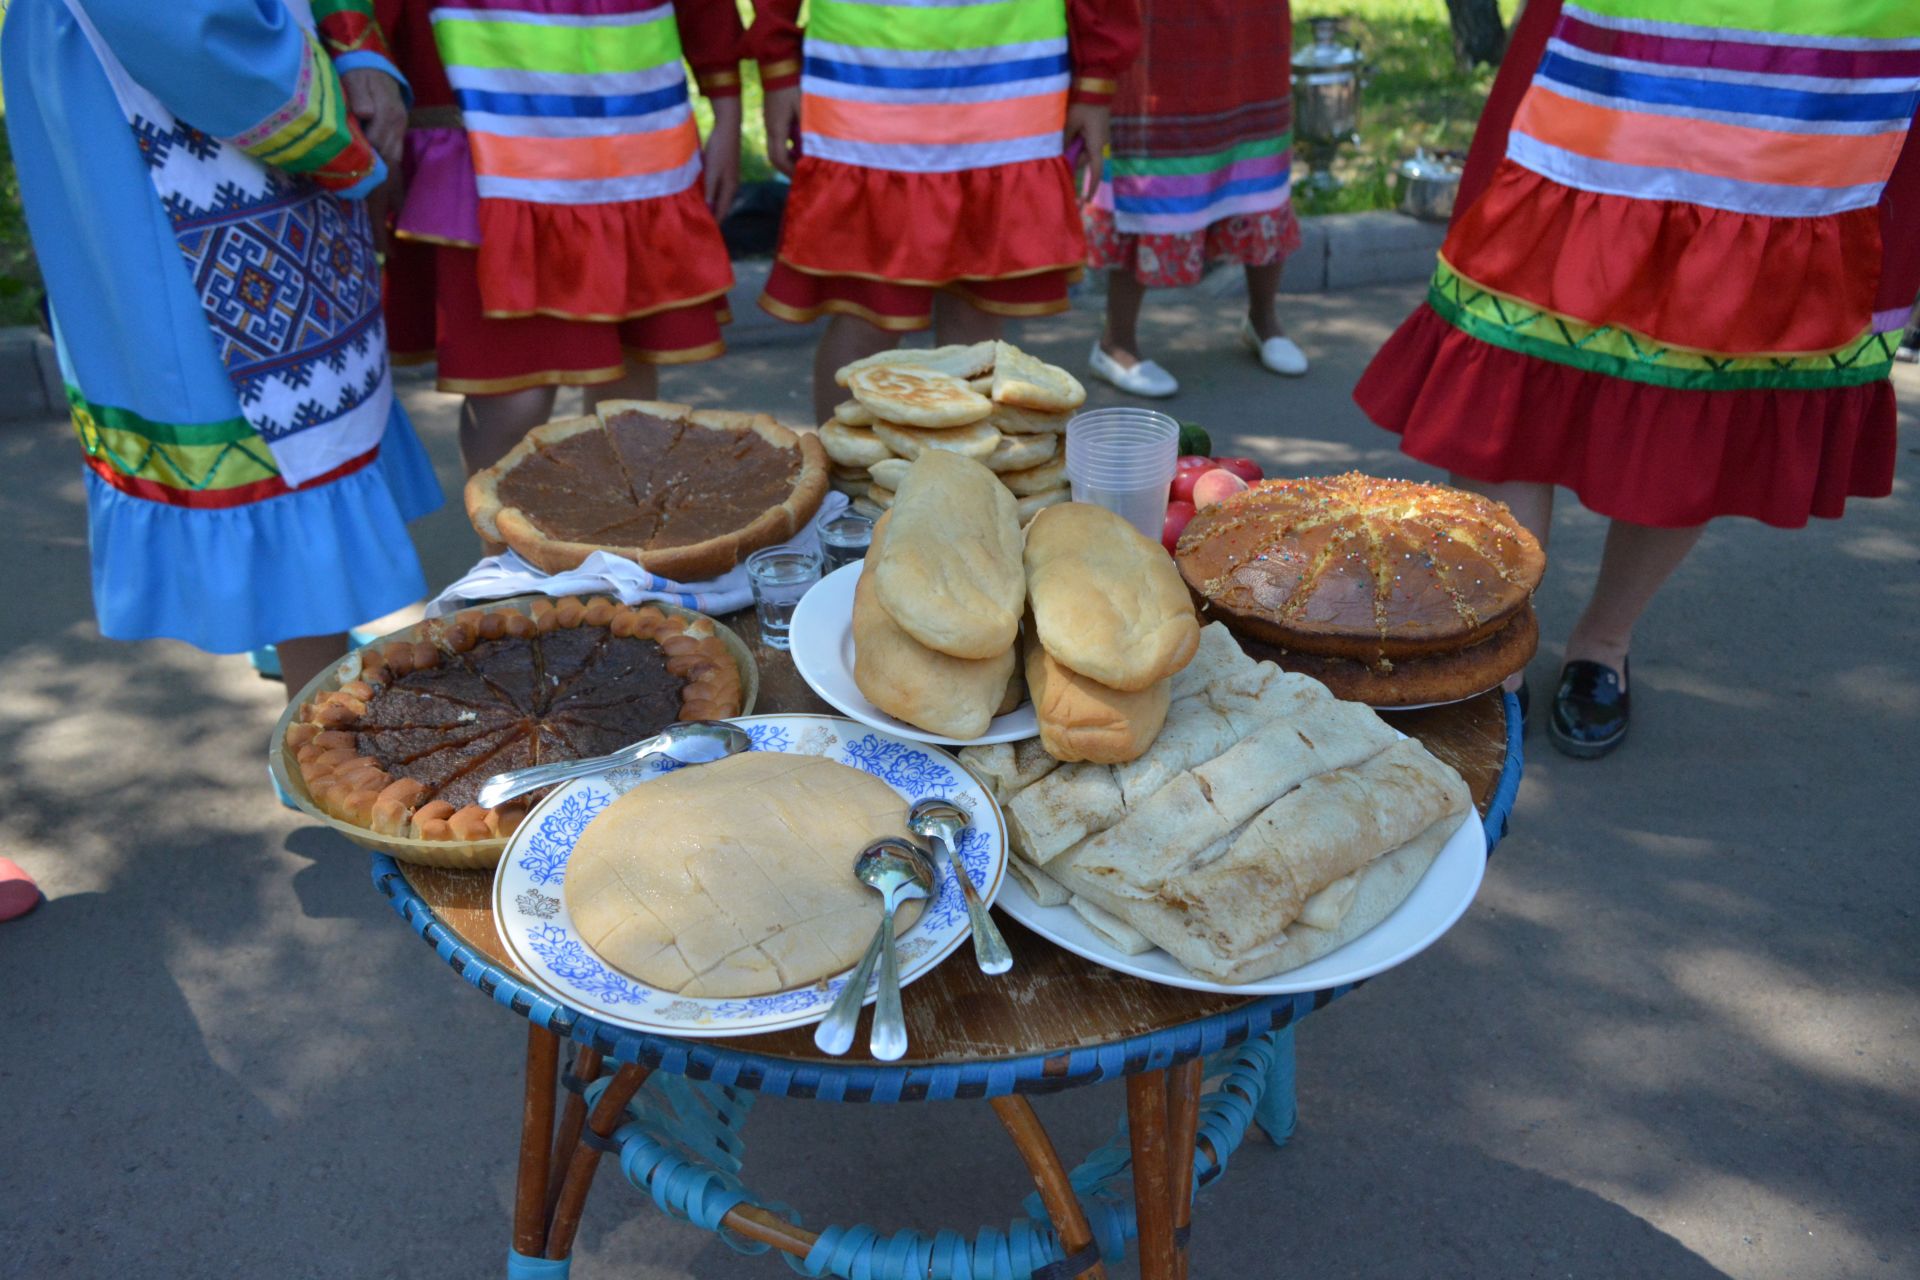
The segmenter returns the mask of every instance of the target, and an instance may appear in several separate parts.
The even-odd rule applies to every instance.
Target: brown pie
[[[813,517],[828,488],[828,459],[817,436],[793,432],[766,415],[699,410],[667,402],[611,401],[600,405],[595,416],[559,420],[534,429],[498,463],[473,475],[466,487],[466,506],[473,525],[483,537],[508,546],[545,573],[570,571],[596,550],[632,559],[654,574],[681,581],[702,581],[727,572],[750,552],[789,539]]]
[[[1530,601],[1546,567],[1542,548],[1501,503],[1451,487],[1350,474],[1332,477],[1264,482],[1204,509],[1191,520],[1177,547],[1176,562],[1199,606],[1248,641],[1272,647],[1280,664],[1318,677],[1342,696],[1378,704],[1436,701],[1478,693],[1524,665],[1538,641]]]
[[[301,707],[286,736],[310,795],[323,812],[386,836],[463,840],[506,836],[543,793],[534,793],[490,810],[474,803],[480,784],[497,773],[537,764],[606,754],[650,735],[674,720],[720,718],[739,714],[743,695],[740,670],[710,620],[667,614],[655,606],[628,607],[604,598],[568,599],[535,602],[531,616],[509,608],[467,611],[429,627],[430,639],[362,651],[359,677]]]

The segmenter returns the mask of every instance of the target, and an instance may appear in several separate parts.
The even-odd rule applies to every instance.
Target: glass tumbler
[[[825,563],[824,572],[831,573],[849,564],[863,561],[870,544],[874,522],[865,516],[848,511],[821,525],[820,537]]]
[[[779,545],[754,552],[745,560],[762,638],[769,647],[785,650],[790,647],[789,633],[794,612],[805,593],[821,577],[822,559],[819,553],[796,545]]]

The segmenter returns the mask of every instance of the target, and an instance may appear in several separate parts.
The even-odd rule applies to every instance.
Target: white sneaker
[[[1179,382],[1155,361],[1143,360],[1130,367],[1123,366],[1103,349],[1097,340],[1090,351],[1089,366],[1093,373],[1125,392],[1146,398],[1164,398],[1174,396],[1179,391]]]
[[[1278,336],[1261,341],[1254,329],[1250,319],[1242,318],[1241,336],[1246,345],[1257,353],[1263,366],[1272,372],[1285,376],[1302,376],[1309,370],[1309,363],[1303,351],[1290,338]]]

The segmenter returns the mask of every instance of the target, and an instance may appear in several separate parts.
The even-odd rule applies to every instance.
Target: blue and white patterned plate
[[[552,997],[603,1022],[678,1037],[742,1036],[807,1025],[822,1019],[852,970],[810,986],[752,998],[697,998],[649,989],[603,963],[574,931],[561,890],[572,849],[590,822],[620,794],[680,765],[666,760],[573,782],[549,795],[516,830],[498,867],[493,888],[494,915],[503,945],[532,983]],[[1002,814],[985,786],[946,752],[833,716],[772,715],[736,719],[754,738],[754,750],[822,756],[873,774],[902,795],[901,820],[912,802],[927,796],[945,797],[968,812],[973,822],[962,838],[961,858],[974,885],[991,904],[1006,877],[1007,844]],[[943,861],[937,891],[918,921],[897,939],[902,985],[915,981],[968,941],[968,920],[960,888]]]

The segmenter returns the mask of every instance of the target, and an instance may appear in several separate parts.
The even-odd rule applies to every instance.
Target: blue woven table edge
[[[372,881],[399,916],[462,978],[498,1003],[565,1038],[592,1047],[610,1059],[770,1095],[831,1101],[884,1103],[982,1098],[1055,1092],[1167,1067],[1236,1046],[1256,1035],[1288,1027],[1358,987],[1358,982],[1312,992],[1266,996],[1212,1017],[1099,1046],[1053,1053],[952,1064],[890,1066],[872,1063],[836,1065],[796,1062],[696,1040],[680,1039],[609,1025],[556,1001],[523,982],[462,942],[407,882],[395,858],[375,851],[371,856]],[[1503,699],[1508,742],[1505,759],[1484,819],[1489,851],[1505,832],[1524,766],[1517,696],[1509,691]]]
[[[1516,800],[1524,769],[1524,726],[1517,694],[1508,690],[1504,695],[1504,715],[1506,734],[1506,750],[1501,772],[1483,818],[1488,854],[1492,853],[1508,832],[1511,812]]]

